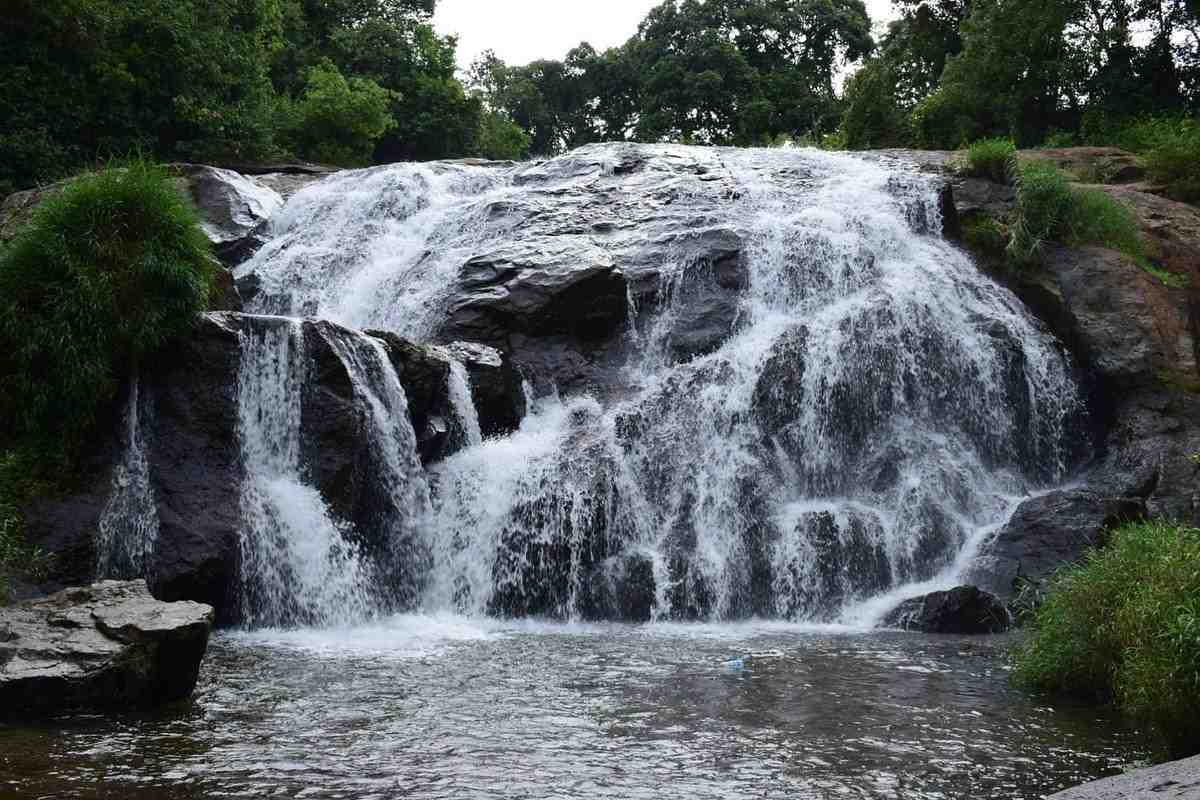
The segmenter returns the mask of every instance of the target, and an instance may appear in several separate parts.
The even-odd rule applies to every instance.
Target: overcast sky
[[[636,32],[637,27],[648,11],[663,0],[439,0],[434,23],[440,33],[459,36],[458,59],[460,67],[467,68],[481,51],[492,48],[506,64],[523,64],[540,59],[562,59],[571,48],[585,40],[599,50],[621,44]],[[875,23],[890,15],[890,0],[867,0],[868,8]]]

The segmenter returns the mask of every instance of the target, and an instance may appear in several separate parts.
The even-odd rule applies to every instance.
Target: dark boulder
[[[1121,523],[1139,519],[1146,515],[1145,504],[1138,498],[1108,497],[1081,490],[1063,490],[1028,499],[1019,506],[1010,520],[982,545],[965,576],[967,580],[1010,602],[1028,585],[1039,586],[1059,569],[1076,562],[1092,547],[1103,544],[1108,530]]]
[[[1010,615],[1003,603],[995,596],[974,586],[960,586],[950,590],[934,592],[904,601],[884,617],[881,625],[907,630],[946,634],[988,634],[1005,632],[1011,625]]]
[[[202,602],[221,610],[228,608],[235,574],[240,520],[240,466],[237,433],[237,381],[240,356],[236,314],[201,316],[193,336],[178,342],[170,353],[144,366],[139,382],[145,410],[141,415],[150,480],[158,518],[158,547],[148,577],[156,596],[167,601],[186,599]],[[111,491],[113,470],[126,445],[120,436],[122,411],[128,401],[125,393],[97,428],[104,432],[83,457],[79,472],[86,478],[67,492],[39,498],[23,509],[27,541],[54,555],[47,581],[37,588],[44,592],[89,583],[97,576],[96,531]]]
[[[125,582],[105,581],[83,588],[67,589],[46,598],[0,609],[0,714],[26,717],[77,709],[144,708],[185,698],[193,691],[214,618],[212,607],[192,602],[163,603],[152,598],[143,580]]]
[[[656,583],[653,564],[650,558],[637,553],[611,557],[598,564],[581,588],[581,597],[577,599],[577,605],[586,619],[613,620],[629,622],[649,622],[656,604]]]
[[[411,420],[423,463],[429,463],[449,455],[461,442],[453,441],[450,434],[454,413],[450,403],[447,387],[450,371],[450,360],[436,348],[416,344],[386,331],[369,331],[370,335],[384,342],[385,349],[405,391]]]

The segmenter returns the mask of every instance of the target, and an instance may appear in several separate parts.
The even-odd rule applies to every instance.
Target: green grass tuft
[[[1111,701],[1154,734],[1165,756],[1182,757],[1200,751],[1200,530],[1161,522],[1132,523],[1116,531],[1108,547],[1091,553],[1082,564],[1060,572],[1051,583],[1040,606],[1032,614],[1027,639],[1014,650],[1014,680],[1027,687],[1104,702]]]
[[[1008,139],[995,138],[976,141],[968,147],[962,172],[966,175],[988,179],[998,183],[1007,183],[1012,170],[1016,151],[1015,143]]]
[[[19,235],[0,254],[0,418],[6,419],[6,430],[0,433],[0,448],[36,440],[49,452],[64,453],[80,445],[99,411],[114,396],[117,383],[137,363],[192,327],[196,314],[205,310],[214,272],[209,244],[198,223],[196,212],[161,168],[137,160],[124,166],[81,176],[42,204]]]
[[[1023,266],[1038,262],[1046,243],[1055,242],[1071,246],[1095,244],[1124,253],[1144,268],[1149,267],[1137,220],[1130,209],[1101,190],[1073,187],[1066,176],[1053,165],[1040,161],[1032,160],[1021,163],[1015,170],[1016,202],[1008,250],[1010,258],[1016,265]]]

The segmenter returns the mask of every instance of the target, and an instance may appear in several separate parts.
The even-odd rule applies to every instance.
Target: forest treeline
[[[994,135],[1022,144],[1110,142],[1129,120],[1150,115],[1185,120],[1200,108],[1200,0],[897,0],[898,18],[880,32],[860,0],[667,0],[650,11],[628,43],[602,52],[582,43],[560,59],[509,66],[488,52],[463,75],[456,74],[456,41],[433,31],[434,0],[0,0],[0,192],[48,180],[98,160],[135,151],[157,159],[252,161],[290,156],[347,165],[468,156],[507,158],[550,155],[588,142],[618,140],[754,145],[790,140],[853,148],[908,146],[946,148]]]

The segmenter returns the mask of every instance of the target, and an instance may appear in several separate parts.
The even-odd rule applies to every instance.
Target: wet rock
[[[158,546],[148,579],[157,596],[165,600],[189,599],[205,603],[223,611],[228,608],[235,573],[240,519],[240,475],[236,393],[239,358],[239,335],[228,315],[201,316],[194,333],[156,361],[144,365],[139,387],[149,411],[141,420],[159,523]],[[96,569],[95,532],[110,494],[113,468],[122,451],[120,416],[126,399],[120,396],[97,429],[103,432],[83,458],[79,472],[87,478],[70,493],[39,498],[23,509],[28,542],[55,554],[47,582],[39,587],[44,592],[92,582]]]
[[[521,376],[508,354],[492,347],[468,342],[454,342],[442,348],[453,358],[463,364],[470,380],[472,400],[479,418],[481,432],[485,438],[504,435],[516,430],[527,412],[525,396]]]
[[[241,337],[291,323],[287,319],[217,312],[199,317],[195,332],[157,360],[144,364],[139,385],[146,410],[141,416],[150,483],[159,524],[158,540],[145,576],[156,597],[165,600],[194,600],[215,607],[220,623],[235,622],[242,475],[238,396]],[[354,333],[327,323],[304,322],[303,326],[307,379],[301,399],[301,466],[338,519],[352,523],[367,544],[387,540],[382,509],[393,500],[378,484],[380,454],[370,448],[368,422],[356,397],[350,376],[331,343]],[[68,493],[40,498],[24,508],[27,541],[55,555],[47,581],[31,590],[49,592],[95,580],[97,565],[95,534],[111,492],[113,469],[123,451],[121,416],[126,398],[119,397],[97,428],[102,433],[83,457],[79,472],[87,478]],[[414,430],[432,431],[434,437],[445,441],[448,431],[445,421],[452,413],[445,388],[450,363],[441,351],[392,337],[384,341],[409,399]]]
[[[1053,492],[1027,500],[1018,507],[1009,521],[981,546],[979,553],[965,574],[965,579],[1007,601],[1012,601],[1027,586],[1039,587],[1059,569],[1077,562],[1092,547],[1103,544],[1108,530],[1122,523],[1141,519],[1146,513],[1144,503],[1137,498],[1107,497],[1089,491],[1067,490]]]
[[[152,598],[143,580],[126,582],[105,581],[83,588],[68,589],[48,597],[0,610],[0,714],[26,716],[79,709],[145,708],[187,697],[193,691],[215,615],[211,606],[190,602],[163,603]]]
[[[250,257],[268,238],[268,221],[283,206],[283,197],[254,178],[227,169],[195,164],[175,164],[170,167],[179,177],[180,188],[188,193],[200,214],[202,228],[212,243],[216,256],[230,269]]]
[[[1200,800],[1200,755],[1189,758],[1134,770],[1113,777],[1091,782],[1048,796],[1046,800]]]
[[[585,618],[600,620],[614,620],[630,622],[646,622],[650,620],[656,603],[656,585],[652,560],[640,554],[627,554],[606,559],[590,575],[582,590],[583,597],[577,600],[577,604]]]
[[[999,633],[1007,630],[1011,623],[1009,614],[1003,603],[993,595],[974,586],[960,586],[950,590],[934,592],[904,601],[885,616],[882,622],[883,626],[930,633],[957,634],[986,634]]]
[[[431,462],[449,454],[452,443],[447,422],[455,415],[448,396],[447,385],[450,372],[450,362],[445,354],[430,346],[420,345],[385,331],[370,331],[370,335],[383,341],[389,357],[405,390],[409,407],[409,412],[423,462]]]

